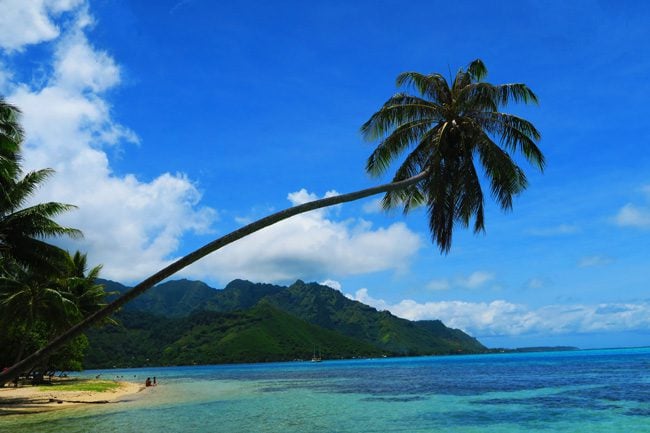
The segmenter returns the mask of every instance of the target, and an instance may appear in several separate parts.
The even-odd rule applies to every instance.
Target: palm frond
[[[476,59],[470,63],[467,68],[467,73],[471,76],[473,80],[478,81],[482,81],[486,76],[487,78],[488,71],[481,59]]]
[[[412,87],[416,89],[421,96],[427,98],[431,101],[441,105],[450,103],[451,99],[450,87],[445,78],[440,74],[432,74],[426,75],[416,72],[405,72],[398,75],[396,82],[397,87]]]
[[[484,113],[476,113],[474,120],[478,122],[485,130],[497,137],[502,144],[508,149],[515,151],[521,151],[530,163],[536,166],[543,171],[545,164],[545,159],[543,154],[536,143],[541,137],[539,132],[532,123],[515,115],[498,112],[488,112]]]
[[[376,149],[372,152],[367,162],[366,171],[373,176],[378,176],[384,173],[394,159],[406,149],[414,144],[430,131],[435,122],[433,119],[424,119],[422,120],[405,123],[394,129],[393,133],[380,142]]]
[[[49,177],[55,172],[51,169],[44,169],[27,173],[23,178],[15,182],[6,184],[5,187],[5,195],[1,196],[2,201],[1,206],[8,211],[12,211],[19,208],[25,204],[38,188],[43,181]]]
[[[527,185],[527,180],[523,171],[512,159],[508,154],[504,151],[485,134],[478,147],[479,158],[486,174],[490,180],[492,194],[503,210],[510,210],[512,207],[512,200],[513,196],[524,190]]]
[[[441,119],[443,114],[442,108],[438,104],[421,98],[399,93],[388,100],[379,111],[372,115],[370,119],[362,125],[361,132],[364,139],[368,141],[373,141],[384,138],[388,134],[398,127],[405,123],[424,120],[424,119],[437,120]]]

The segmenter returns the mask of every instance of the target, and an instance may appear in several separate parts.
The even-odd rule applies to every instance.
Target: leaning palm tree
[[[510,102],[537,103],[537,98],[525,84],[494,85],[484,82],[487,71],[481,60],[475,60],[464,70],[460,69],[450,84],[439,74],[424,75],[411,72],[399,75],[397,85],[411,85],[420,95],[396,94],[362,126],[362,133],[366,139],[380,141],[368,161],[367,170],[372,175],[382,174],[407,149],[412,149],[396,172],[393,182],[364,190],[305,203],[276,213],[249,224],[207,244],[149,277],[103,309],[85,319],[38,351],[0,375],[0,384],[5,382],[36,363],[69,340],[161,281],[205,256],[237,240],[278,222],[302,213],[383,193],[385,207],[403,205],[405,212],[419,205],[427,206],[432,237],[444,253],[450,250],[453,226],[456,221],[466,226],[474,216],[474,231],[484,229],[483,195],[474,161],[479,160],[490,183],[492,193],[503,208],[510,209],[513,195],[522,191],[526,185],[524,173],[513,161],[510,153],[521,151],[528,160],[541,169],[544,165],[543,156],[535,143],[541,136],[529,121],[498,111]]]

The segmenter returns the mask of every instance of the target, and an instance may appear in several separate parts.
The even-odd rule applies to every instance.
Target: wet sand
[[[118,388],[100,392],[94,391],[74,391],[58,389],[56,388],[76,381],[72,380],[56,380],[50,385],[9,387],[0,388],[0,416],[7,415],[29,414],[82,406],[86,405],[105,404],[115,403],[127,400],[145,389],[144,385],[130,382],[118,382]]]

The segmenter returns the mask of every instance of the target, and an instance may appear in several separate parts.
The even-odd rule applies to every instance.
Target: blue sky
[[[541,105],[534,107],[509,106],[508,110],[529,118],[543,134],[540,145],[548,161],[544,174],[524,164],[531,184],[505,215],[489,202],[484,235],[457,230],[450,255],[444,256],[430,242],[424,212],[384,214],[371,199],[301,216],[230,246],[181,273],[220,288],[233,278],[285,284],[298,279],[326,282],[353,298],[409,319],[437,318],[471,333],[490,346],[563,344],[587,347],[646,345],[650,343],[650,300],[648,293],[650,222],[650,130],[647,116],[650,64],[650,6],[643,2],[427,2],[231,2],[221,5],[206,0],[166,1],[0,0],[0,93],[23,110],[26,133],[25,164],[30,169],[52,167],[58,172],[35,198],[73,203],[80,207],[60,220],[85,232],[83,241],[59,241],[67,248],[87,251],[91,262],[104,265],[103,276],[131,285],[202,244],[272,211],[324,195],[351,191],[389,180],[370,178],[363,169],[373,144],[362,141],[358,128],[396,90],[394,78],[405,70],[451,74],[477,57],[484,60],[493,83],[525,82],[537,93]]]

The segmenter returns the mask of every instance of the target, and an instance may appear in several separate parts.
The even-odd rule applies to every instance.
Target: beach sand
[[[0,388],[0,415],[13,415],[42,412],[86,405],[115,403],[126,400],[145,389],[144,385],[130,382],[118,382],[120,386],[115,389],[100,392],[94,391],[80,391],[60,390],[56,389],[61,386],[72,382],[74,380],[55,380],[52,385],[38,386],[25,386]]]

